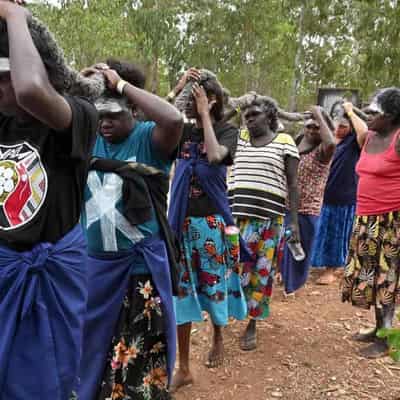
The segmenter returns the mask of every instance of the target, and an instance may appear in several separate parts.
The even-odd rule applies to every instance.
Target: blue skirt
[[[247,315],[247,308],[240,277],[239,265],[236,255],[234,257],[224,234],[225,223],[221,215],[213,215],[206,217],[189,217],[185,220],[183,232],[183,241],[181,245],[181,252],[182,258],[179,264],[179,281],[178,296],[174,298],[177,322],[180,325],[191,322],[198,322],[203,320],[202,311],[208,312],[214,324],[220,326],[228,325],[229,316],[238,319],[245,319]]]
[[[87,299],[86,245],[80,224],[54,244],[46,242],[37,244],[31,251],[18,252],[0,245],[0,400],[65,400],[69,399],[77,380],[82,344],[82,332]]]
[[[281,271],[286,293],[291,293],[302,287],[307,281],[309,271],[312,249],[317,226],[319,217],[317,216],[299,214],[298,216],[301,244],[306,255],[305,260],[298,262],[293,258],[288,248],[287,244],[285,244],[283,257],[281,267]],[[290,217],[288,213],[285,220],[286,227],[290,222]]]
[[[334,205],[324,204],[321,213],[311,261],[311,265],[315,267],[327,267],[336,268],[345,266],[348,253],[355,212],[355,205],[336,206]]]

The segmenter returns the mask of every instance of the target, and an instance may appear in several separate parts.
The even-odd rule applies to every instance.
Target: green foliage
[[[113,56],[131,60],[143,66],[148,78],[148,89],[165,96],[184,69],[193,66],[209,68],[217,73],[222,83],[236,96],[250,90],[274,96],[283,107],[304,108],[315,102],[317,89],[323,86],[331,86],[360,89],[364,100],[379,87],[400,85],[400,69],[397,63],[400,54],[400,35],[398,27],[400,8],[397,0],[378,0],[372,1],[350,0],[117,0],[60,0],[59,6],[45,3],[36,6],[35,13],[46,21],[61,43],[69,60],[77,69]]]
[[[389,353],[393,360],[394,360],[399,363],[400,359],[400,329],[396,328],[392,328],[390,329],[380,329],[377,334],[378,338],[386,339],[390,348]]]

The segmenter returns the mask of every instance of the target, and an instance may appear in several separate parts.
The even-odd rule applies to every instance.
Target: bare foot
[[[333,270],[331,269],[327,269],[320,277],[316,282],[319,285],[330,285],[334,283],[338,280],[337,276],[335,275]]]
[[[185,372],[180,369],[178,369],[178,371],[174,374],[170,388],[170,392],[173,393],[175,392],[182,387],[192,384],[193,384],[193,377],[190,371]]]
[[[215,340],[211,349],[208,355],[208,359],[206,362],[206,366],[209,368],[216,368],[221,366],[224,362],[224,348],[223,341],[222,337]]]

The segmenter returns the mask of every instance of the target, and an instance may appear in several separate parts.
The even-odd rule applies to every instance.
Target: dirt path
[[[280,288],[275,290],[272,306],[272,316],[266,321],[259,324],[259,349],[254,352],[242,352],[238,346],[238,338],[246,323],[234,321],[225,331],[225,343],[227,351],[227,360],[225,366],[220,369],[208,369],[204,366],[204,359],[209,347],[210,327],[207,323],[195,325],[192,337],[192,363],[196,380],[195,384],[183,389],[176,394],[176,400],[226,400],[230,399],[263,400],[283,399],[292,400],[314,400],[334,398],[350,400],[400,400],[400,365],[396,365],[388,358],[370,361],[358,356],[357,351],[361,346],[350,340],[351,334],[362,327],[371,326],[370,312],[356,309],[340,302],[338,287],[322,287],[314,284],[315,276],[311,276],[311,281],[300,295],[294,299],[285,299]]]

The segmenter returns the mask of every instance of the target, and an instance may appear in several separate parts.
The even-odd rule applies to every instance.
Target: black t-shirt
[[[42,242],[54,243],[60,239],[78,223],[81,209],[82,196],[86,181],[89,155],[94,141],[97,125],[97,113],[93,105],[83,98],[65,97],[72,109],[72,126],[67,131],[57,132],[37,121],[26,123],[19,122],[13,117],[0,116],[0,242],[19,251],[31,249],[35,244]]]
[[[213,203],[202,189],[197,177],[193,174],[191,181],[187,216],[202,217],[218,213],[218,211]],[[197,145],[198,158],[207,159],[207,155],[204,143],[203,129],[196,128],[194,124],[185,124],[183,133],[179,148],[179,157],[186,159],[190,157],[189,148],[193,143]],[[232,165],[237,145],[239,130],[229,123],[217,124],[214,125],[214,132],[219,143],[228,149],[228,154],[222,162],[226,166]]]

